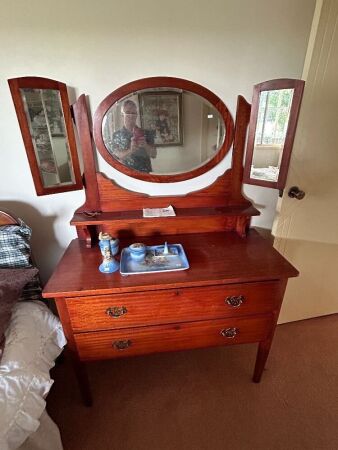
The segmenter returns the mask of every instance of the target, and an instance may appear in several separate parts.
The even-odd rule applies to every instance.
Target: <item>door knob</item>
[[[296,186],[292,186],[288,192],[288,196],[291,198],[295,198],[298,200],[300,200],[304,198],[305,196],[305,192],[301,190]]]

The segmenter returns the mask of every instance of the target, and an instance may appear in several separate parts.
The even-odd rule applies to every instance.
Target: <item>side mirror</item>
[[[304,86],[304,81],[291,79],[278,79],[261,83],[254,86],[245,164],[244,169],[244,183],[274,188],[282,190],[285,186],[296,128]]]
[[[37,195],[45,195],[74,190],[82,189],[82,182],[70,108],[66,85],[60,82],[40,77],[23,77],[8,80],[22,135],[36,190]]]

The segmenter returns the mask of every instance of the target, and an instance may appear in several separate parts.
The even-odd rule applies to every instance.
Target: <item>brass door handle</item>
[[[117,306],[113,306],[115,307],[111,307],[107,308],[106,313],[109,316],[115,318],[121,317],[123,315],[127,313],[127,308],[124,306],[119,307]]]
[[[115,349],[119,350],[123,350],[128,348],[132,345],[132,341],[130,340],[120,340],[112,343],[112,345]]]
[[[288,196],[291,198],[295,198],[298,200],[300,200],[304,198],[305,196],[305,192],[301,190],[296,186],[294,186],[290,188],[288,192]]]
[[[244,301],[245,297],[242,295],[238,295],[240,296],[228,296],[225,300],[225,301],[229,306],[233,307],[237,307],[241,306],[241,305]]]
[[[224,329],[220,331],[221,336],[225,337],[229,339],[233,339],[239,332],[239,329],[235,327],[231,327]]]

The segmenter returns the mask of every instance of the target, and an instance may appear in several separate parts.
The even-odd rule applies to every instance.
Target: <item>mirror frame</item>
[[[83,189],[83,186],[74,132],[66,84],[57,81],[40,77],[22,77],[8,80],[22,136],[34,183],[37,195],[38,196]],[[20,91],[21,88],[44,89],[52,89],[60,92],[60,96],[62,109],[67,133],[68,143],[75,183],[67,185],[55,186],[48,187],[44,186],[39,166],[36,155],[28,121],[26,115],[24,105]]]
[[[151,77],[134,81],[124,85],[111,93],[100,103],[94,115],[93,126],[94,140],[99,152],[106,162],[117,170],[133,178],[153,182],[175,182],[187,180],[198,176],[206,172],[216,165],[223,159],[230,149],[233,142],[234,134],[234,121],[226,105],[213,93],[204,87],[196,83],[183,79],[172,77]],[[189,91],[202,97],[215,107],[223,119],[225,127],[225,138],[221,147],[217,153],[213,158],[203,165],[190,171],[177,174],[160,174],[139,172],[124,165],[112,156],[108,151],[103,141],[102,126],[104,118],[109,109],[118,101],[130,94],[139,90],[159,88],[172,88]]]
[[[249,127],[248,137],[244,170],[244,176],[243,181],[244,183],[283,190],[285,186],[289,167],[292,149],[300,108],[303,92],[305,82],[303,80],[291,79],[276,79],[260,83],[254,86]],[[260,96],[261,91],[280,90],[282,89],[294,89],[294,92],[291,105],[288,125],[285,138],[278,179],[277,181],[260,180],[255,178],[251,178],[251,168],[253,157],[256,130]]]

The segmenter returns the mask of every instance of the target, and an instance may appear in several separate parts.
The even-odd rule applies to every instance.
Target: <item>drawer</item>
[[[75,334],[74,336],[78,351],[81,360],[96,360],[122,357],[152,353],[223,345],[256,342],[263,340],[267,337],[273,323],[271,314],[252,318],[234,318],[156,326]]]
[[[250,283],[216,286],[164,290],[108,295],[68,298],[66,301],[72,327],[74,332],[91,331],[122,328],[199,320],[204,320],[228,317],[236,317],[270,312],[277,308],[282,298],[283,291],[279,282],[267,282],[263,283]]]

